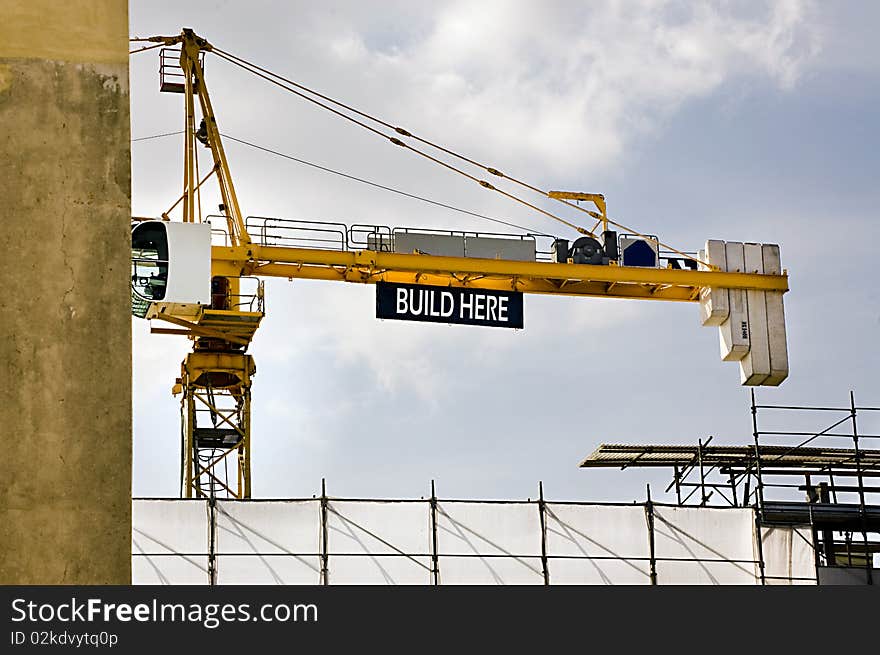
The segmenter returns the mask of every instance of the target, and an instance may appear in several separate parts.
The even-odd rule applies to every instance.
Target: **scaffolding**
[[[739,446],[711,445],[712,437],[689,446],[603,444],[582,462],[581,467],[664,467],[672,469],[672,479],[665,492],[675,491],[676,505],[754,507],[761,530],[784,525],[809,535],[818,583],[875,583],[880,573],[872,562],[880,551],[880,507],[876,500],[880,487],[864,482],[880,477],[880,450],[864,447],[880,438],[880,434],[859,428],[862,419],[876,421],[880,407],[858,406],[851,391],[848,406],[803,406],[759,404],[751,391],[752,444]],[[839,447],[842,441],[851,442],[851,447]]]
[[[289,584],[548,585],[585,584],[666,585],[675,584],[816,584],[810,549],[787,527],[779,527],[759,538],[754,508],[683,507],[647,501],[639,503],[596,503],[547,500],[539,483],[537,497],[521,501],[439,499],[432,482],[430,496],[417,499],[375,499],[330,497],[322,483],[321,494],[311,498],[270,500],[208,499],[135,499],[133,510],[133,580],[135,584]]]

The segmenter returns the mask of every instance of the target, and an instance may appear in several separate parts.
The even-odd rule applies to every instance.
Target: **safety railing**
[[[348,227],[342,223],[254,216],[248,216],[246,220],[246,226],[252,239],[264,246],[279,246],[295,248],[324,249],[348,251]]]
[[[179,48],[162,48],[159,53],[159,70],[160,92],[179,93],[185,93],[185,75],[180,66],[180,60],[181,52]],[[200,51],[199,56],[199,63],[204,71],[204,51]]]
[[[265,309],[264,288],[264,281],[258,278],[249,276],[244,276],[237,279],[242,283],[255,285],[250,293],[229,294],[229,309],[246,312],[257,312],[264,313]]]
[[[400,235],[431,235],[461,238],[465,243],[465,256],[467,256],[467,238],[505,239],[513,242],[534,243],[535,261],[544,262],[555,261],[553,247],[556,238],[549,235],[530,233],[513,233],[407,227],[372,224],[348,224],[340,222],[257,216],[248,216],[245,221],[246,227],[252,239],[260,245],[269,246],[346,251],[355,250],[371,250],[379,252],[398,252],[398,242]],[[698,253],[686,251],[682,253],[658,249],[655,266],[661,268],[684,269],[696,270]],[[218,245],[231,245],[227,229],[219,223],[227,217],[218,215],[211,215],[206,218],[212,222],[213,244]],[[638,235],[621,234],[617,240],[625,238],[642,239]],[[648,236],[658,244],[656,235]]]
[[[246,220],[246,226],[252,239],[261,245],[346,251],[351,250],[373,250],[381,252],[398,252],[397,241],[401,235],[431,235],[461,238],[466,243],[468,238],[487,238],[534,244],[535,257],[539,261],[551,261],[551,248],[554,238],[545,235],[457,230],[444,230],[428,228],[394,227],[385,225],[359,224],[348,225],[344,223],[256,216],[249,216]],[[226,242],[226,232],[221,228],[215,228],[219,238]],[[213,215],[209,218],[223,218]]]

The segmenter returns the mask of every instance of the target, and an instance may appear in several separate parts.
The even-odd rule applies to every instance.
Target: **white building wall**
[[[809,584],[815,575],[812,547],[803,530],[782,527],[762,528],[760,549],[751,508],[713,508],[600,504],[438,500],[433,508],[430,500],[349,500],[316,498],[300,500],[217,501],[212,507],[206,500],[133,500],[132,564],[134,584],[209,584],[212,574],[216,584],[354,584],[434,584],[435,560],[439,584],[562,584],[651,584],[652,563],[658,584],[759,584],[761,552],[768,584]],[[649,526],[653,519],[653,541]]]

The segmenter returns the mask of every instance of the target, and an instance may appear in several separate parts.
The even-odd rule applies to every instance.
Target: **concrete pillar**
[[[131,524],[131,333],[129,282],[130,152],[128,76],[128,24],[126,0],[0,0],[0,377],[0,584],[130,584]]]

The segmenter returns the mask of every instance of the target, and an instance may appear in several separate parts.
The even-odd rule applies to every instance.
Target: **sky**
[[[504,2],[134,2],[129,5],[131,36],[172,35],[189,26],[218,47],[543,188],[604,193],[610,216],[685,251],[700,248],[707,239],[777,243],[791,282],[785,305],[791,374],[781,387],[756,390],[761,403],[847,406],[851,389],[860,405],[880,406],[877,337],[880,330],[880,292],[876,283],[880,84],[879,5],[869,2]],[[665,471],[578,469],[578,463],[601,443],[712,443],[747,444],[753,440],[748,390],[740,386],[738,366],[719,359],[717,329],[701,327],[697,304],[527,295],[523,331],[376,320],[374,288],[368,285],[267,279],[266,317],[250,349],[257,364],[252,407],[253,496],[311,497],[326,477],[328,493],[335,496],[413,498],[429,495],[431,479],[443,498],[535,498],[540,480],[549,499],[603,501],[644,500],[646,482],[657,499],[670,478]],[[542,232],[571,238],[572,230],[418,158],[209,54],[204,70],[221,132],[298,158]],[[225,147],[245,215],[412,227],[499,231],[498,225],[367,186],[230,142]],[[133,318],[134,496],[178,496],[179,403],[169,392],[190,344],[184,337],[150,335],[148,322]],[[132,209],[135,216],[160,216],[181,193],[181,136],[132,143]],[[158,93],[158,56],[155,50],[132,55],[130,77],[133,138],[182,130],[184,96]]]

